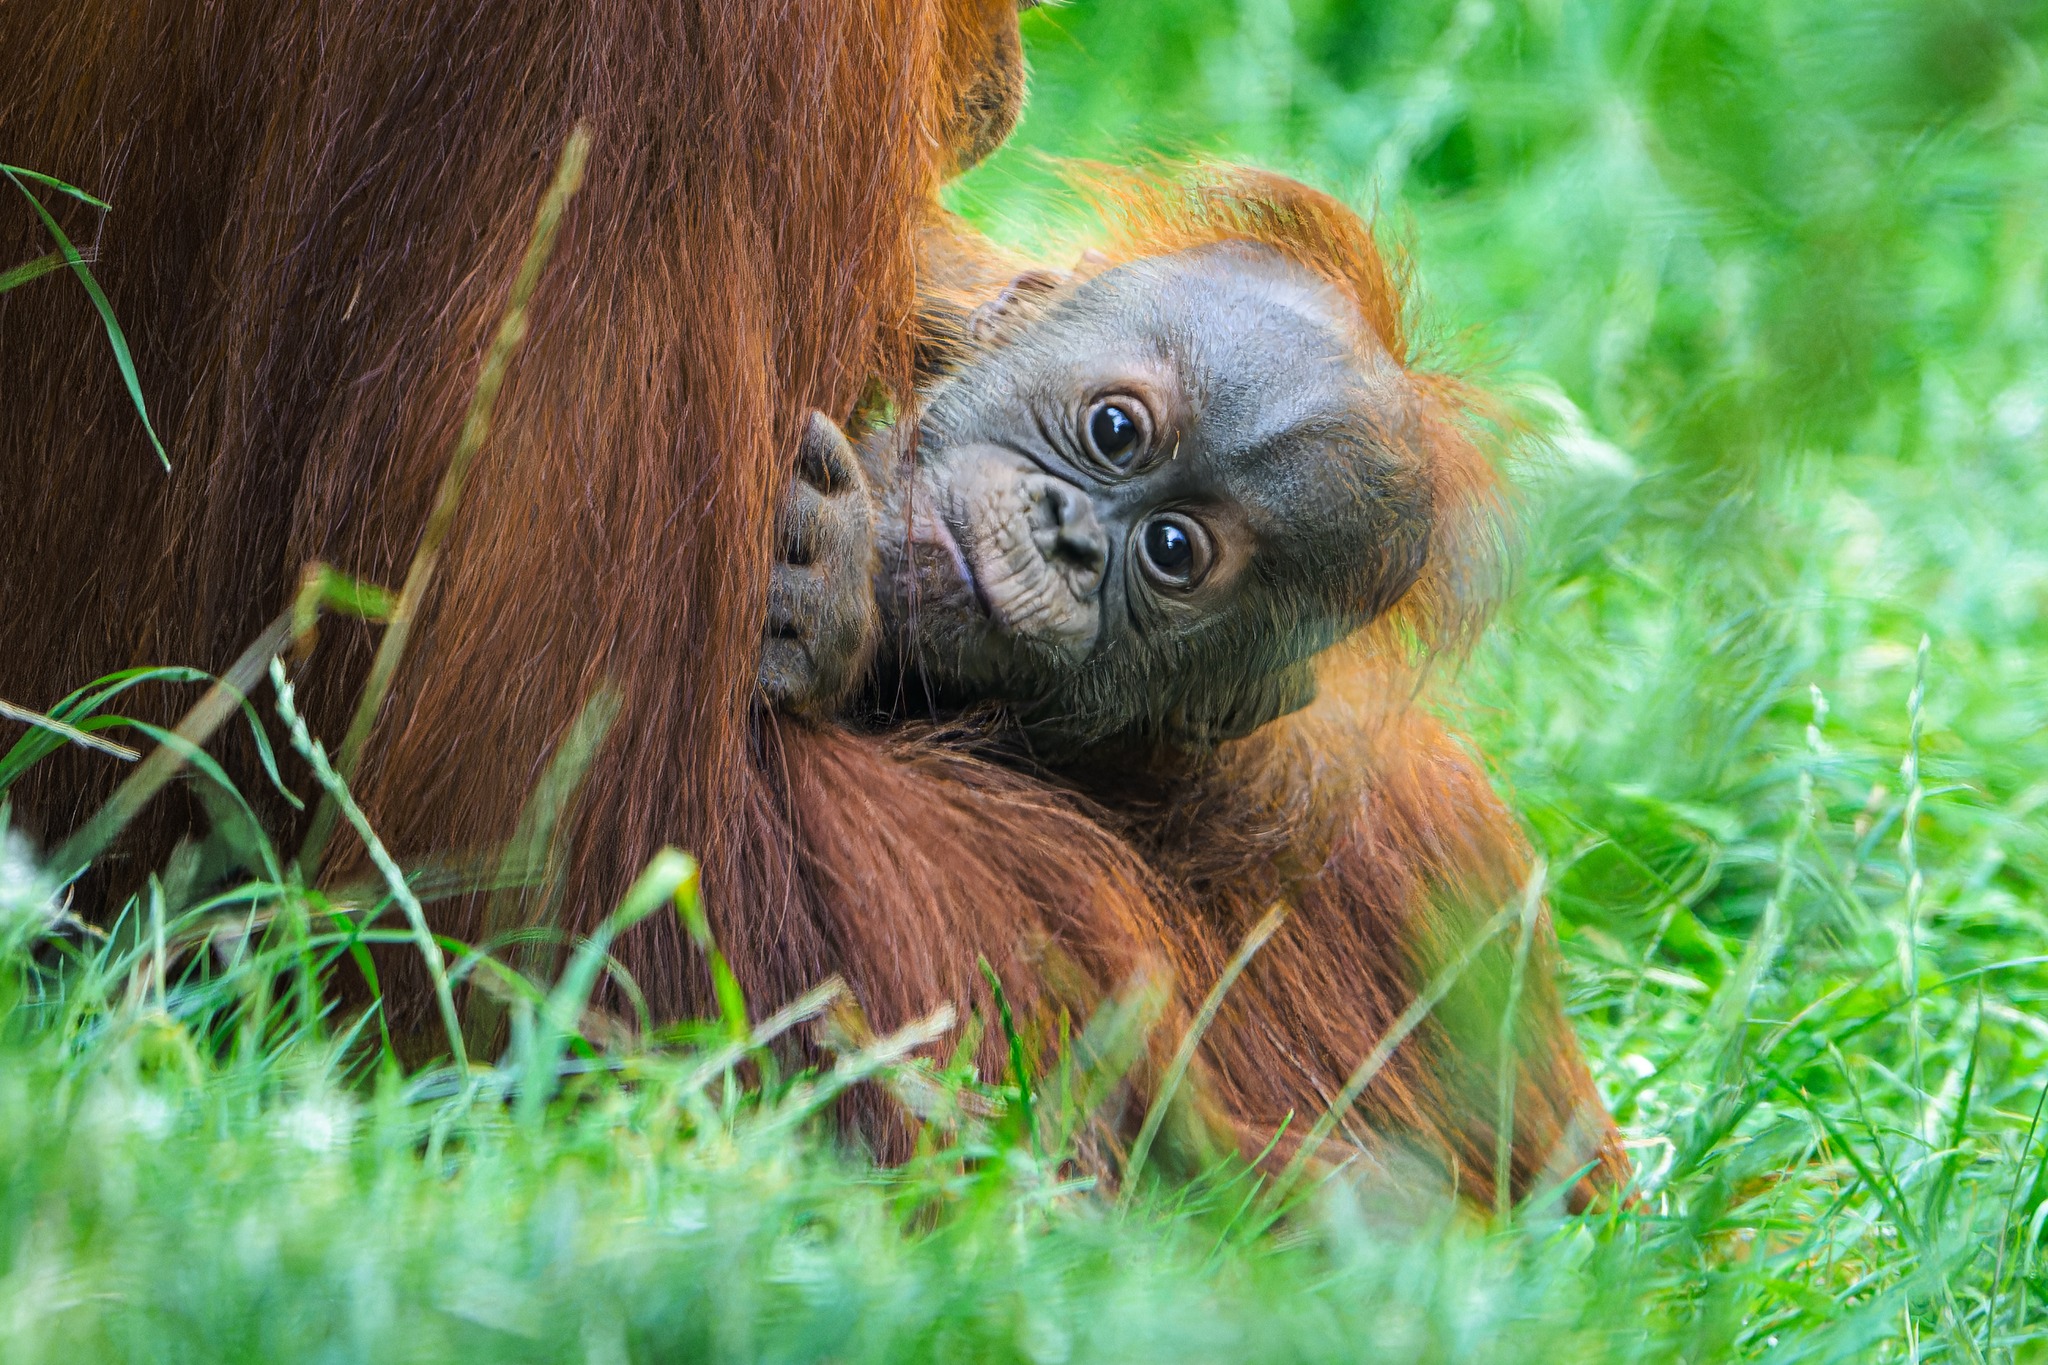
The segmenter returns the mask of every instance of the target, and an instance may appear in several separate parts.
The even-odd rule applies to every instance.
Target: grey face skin
[[[1390,605],[1415,581],[1427,552],[1433,512],[1413,389],[1333,288],[1269,248],[1228,243],[1124,264],[1079,282],[1032,275],[973,320],[983,347],[923,394],[910,460],[910,422],[867,438],[860,453],[877,501],[875,595],[881,613],[881,694],[949,706],[1003,702],[1046,756],[1108,744],[1197,747],[1246,733],[1312,698],[1311,658]]]

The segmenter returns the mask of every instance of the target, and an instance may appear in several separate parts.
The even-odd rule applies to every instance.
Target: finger
[[[871,578],[874,558],[872,521],[866,503],[850,498],[828,500],[808,525],[809,544],[814,562],[833,575],[864,584]]]
[[[772,572],[763,637],[763,668],[773,665],[779,702],[797,709],[827,706],[864,671],[871,651],[876,624],[873,597],[866,584],[828,575],[816,568],[780,565]]]
[[[787,709],[800,709],[808,705],[817,688],[811,669],[809,656],[798,640],[771,638],[764,641],[756,679],[770,704]]]
[[[837,620],[800,608],[788,613],[798,624],[780,626],[773,620],[763,638],[757,673],[758,682],[769,703],[793,712],[809,714],[824,713],[849,689],[854,668],[865,659],[858,638],[850,637]]]
[[[769,636],[803,639],[811,634],[814,624],[827,610],[832,585],[811,566],[783,564],[775,566],[771,573],[765,629]]]
[[[809,565],[818,558],[820,528],[826,509],[826,496],[803,480],[793,482],[778,515],[778,538],[782,560],[790,564]]]
[[[807,568],[777,564],[771,574],[757,680],[769,703],[784,709],[799,711],[811,709],[822,690],[815,665],[813,644],[822,607],[823,586],[816,572]]]
[[[855,454],[850,443],[840,427],[823,413],[814,410],[809,415],[798,450],[798,472],[804,482],[823,493],[833,494],[859,483]]]

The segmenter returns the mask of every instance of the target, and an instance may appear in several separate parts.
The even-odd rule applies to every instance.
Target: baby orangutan
[[[1223,240],[1069,277],[1029,271],[964,319],[956,362],[921,389],[916,417],[865,438],[856,471],[835,428],[816,418],[785,524],[786,563],[778,567],[762,678],[772,696],[797,710],[828,708],[862,673],[871,621],[881,630],[874,685],[878,698],[917,696],[944,711],[1000,702],[1044,760],[1102,751],[1196,750],[1243,735],[1313,699],[1312,658],[1384,611],[1413,585],[1428,554],[1434,507],[1409,378],[1336,287],[1268,245]],[[874,532],[863,535],[862,475],[873,490]],[[872,566],[872,602],[857,566]]]
[[[1156,877],[1158,918],[1131,931],[1189,992],[1218,979],[1233,951],[1276,906],[1289,917],[1237,980],[1203,1043],[1204,1086],[1248,1159],[1326,1107],[1447,962],[1478,942],[1458,983],[1372,1076],[1344,1130],[1371,1148],[1427,1153],[1459,1191],[1485,1205],[1502,1177],[1514,1199],[1555,1183],[1575,1208],[1626,1185],[1629,1166],[1550,979],[1555,949],[1545,922],[1529,921],[1526,973],[1495,934],[1535,876],[1518,828],[1467,747],[1415,699],[1422,662],[1467,641],[1490,607],[1496,522],[1492,467],[1466,431],[1471,402],[1455,381],[1410,367],[1398,288],[1363,222],[1337,202],[1279,177],[1231,171],[1201,182],[1124,188],[1121,255],[1057,274],[1002,264],[955,226],[928,234],[921,269],[921,377],[910,413],[852,445],[822,416],[813,422],[782,528],[761,677],[771,701],[813,717],[876,724],[992,711],[967,743],[990,769],[1021,767],[1069,792]],[[891,818],[877,797],[845,793],[862,820]],[[1501,1164],[1503,1095],[1512,1095],[1509,1159]]]

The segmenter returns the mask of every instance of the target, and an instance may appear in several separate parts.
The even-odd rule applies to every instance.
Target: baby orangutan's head
[[[1415,583],[1430,549],[1434,501],[1410,376],[1336,287],[1270,246],[1227,240],[1131,261],[1085,278],[1029,274],[974,318],[975,353],[922,395],[914,468],[881,477],[878,592],[886,635],[908,644],[905,661],[943,703],[1005,702],[1039,743],[1057,752],[1109,740],[1188,747],[1243,735],[1313,696],[1312,658],[1388,608]],[[878,457],[899,452],[912,423],[871,446]]]

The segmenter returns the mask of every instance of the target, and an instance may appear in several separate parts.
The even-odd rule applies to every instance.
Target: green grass
[[[1320,1360],[2048,1360],[2048,1130],[2048,538],[2047,13],[2025,5],[1794,0],[1377,4],[1096,0],[1028,15],[1035,100],[1017,142],[959,192],[976,219],[1031,241],[1061,220],[1054,173],[1034,155],[1203,150],[1290,170],[1381,208],[1417,262],[1434,350],[1503,390],[1550,438],[1516,471],[1526,529],[1516,596],[1462,676],[1460,709],[1546,854],[1579,1028],[1643,1173],[1638,1211],[1575,1221],[1529,1210],[1503,1224],[1336,1184],[1266,1234],[1239,1213],[1251,1186],[1231,1171],[1115,1204],[1067,1182],[1042,1145],[1073,1124],[1086,1075],[1039,1078],[1033,1149],[1006,1087],[865,1052],[827,1075],[729,1083],[732,1018],[607,1051],[568,1035],[580,984],[505,984],[518,1044],[499,1067],[403,1074],[302,983],[351,947],[314,902],[278,897],[268,934],[227,933],[247,907],[138,906],[108,942],[54,924],[25,849],[0,857],[0,1360]],[[839,1084],[876,1073],[918,1086],[943,1115],[929,1160],[884,1172],[833,1149],[815,1117]],[[213,946],[158,979],[157,928],[168,943],[213,933]],[[631,912],[668,914],[662,881]],[[365,933],[411,942],[397,914]]]

